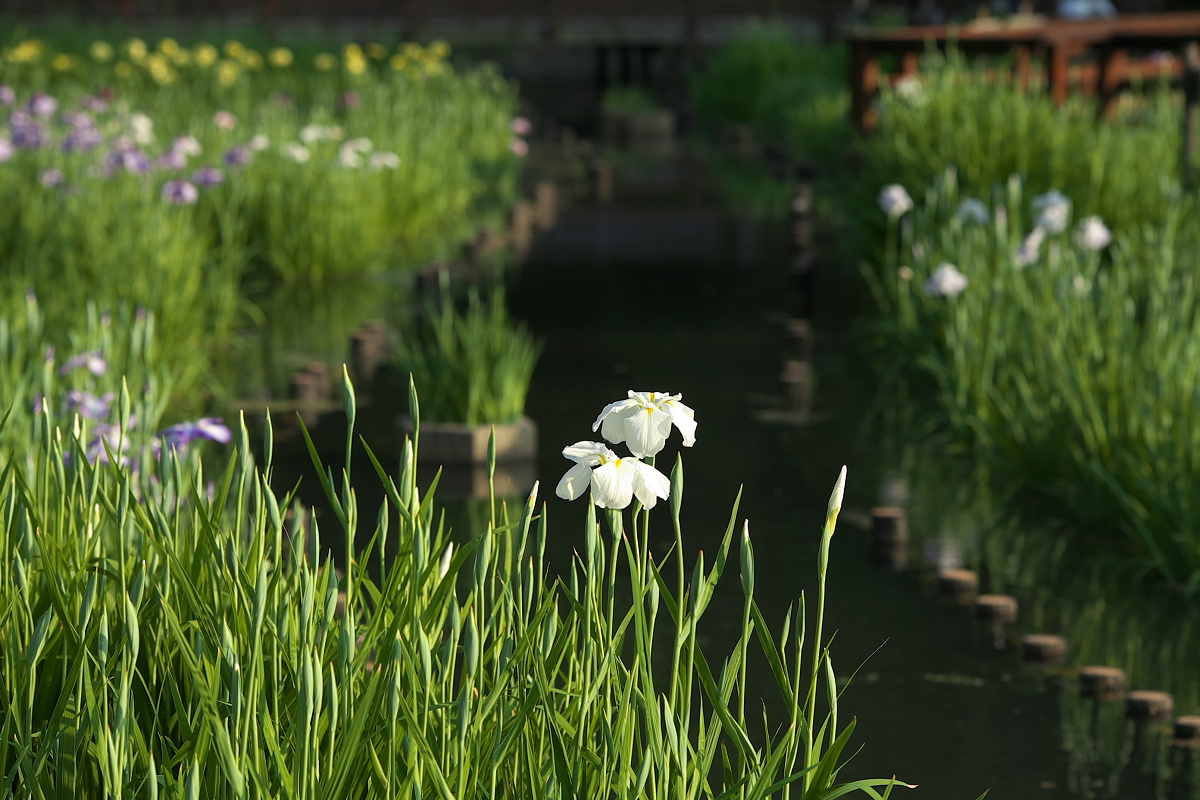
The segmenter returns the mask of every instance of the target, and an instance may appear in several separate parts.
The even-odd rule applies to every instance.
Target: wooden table
[[[899,78],[919,73],[919,56],[932,46],[944,51],[949,45],[968,55],[1015,53],[1014,76],[1023,88],[1028,88],[1034,54],[1045,60],[1047,84],[1056,104],[1066,102],[1074,77],[1084,92],[1099,94],[1103,113],[1111,115],[1118,90],[1132,80],[1157,78],[1166,71],[1175,80],[1182,75],[1182,59],[1163,60],[1130,57],[1130,51],[1166,51],[1178,54],[1188,42],[1200,40],[1200,11],[1164,14],[1131,16],[1097,20],[1052,20],[1039,17],[1014,17],[1007,21],[981,20],[962,26],[918,26],[887,31],[855,33],[847,37],[850,48],[851,115],[854,122],[865,133],[873,129],[877,121],[872,105],[880,86],[879,56],[887,54],[900,55],[901,67]],[[1088,58],[1090,63],[1072,64],[1079,58]]]

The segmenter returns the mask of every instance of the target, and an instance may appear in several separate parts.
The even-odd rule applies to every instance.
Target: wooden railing
[[[655,18],[681,21],[709,17],[735,18],[774,17],[801,14],[814,19],[835,18],[843,9],[837,0],[0,0],[0,13],[47,16],[70,14],[86,18],[119,18],[129,21],[170,17],[255,20],[270,23],[303,19],[311,20],[368,19],[392,21],[407,27],[420,27],[432,19],[451,19],[467,24],[482,20],[517,20],[537,18],[554,27],[575,20],[605,21],[620,18]]]
[[[899,70],[894,79],[919,73],[919,57],[931,45],[943,50],[951,45],[967,55],[1014,53],[1013,70],[1019,83],[1028,88],[1035,58],[1045,63],[1045,83],[1056,104],[1064,103],[1073,89],[1099,95],[1101,112],[1108,116],[1114,108],[1117,92],[1132,81],[1154,79],[1166,73],[1174,80],[1184,76],[1182,52],[1189,42],[1200,40],[1200,11],[1081,21],[1049,20],[1035,17],[1017,18],[1005,23],[985,19],[963,26],[923,26],[880,32],[855,33],[847,37],[851,49],[850,78],[852,119],[862,131],[869,131],[877,124],[873,105],[881,84],[880,56],[899,56]]]

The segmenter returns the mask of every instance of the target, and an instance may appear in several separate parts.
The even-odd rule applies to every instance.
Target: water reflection
[[[892,447],[893,471],[880,496],[906,505],[911,557],[919,554],[923,569],[937,570],[964,563],[978,573],[981,592],[1015,596],[1020,606],[1020,631],[1060,634],[1067,642],[1066,667],[1046,672],[1046,679],[1060,683],[1058,695],[1062,746],[1067,758],[1069,791],[1085,798],[1144,796],[1157,798],[1200,797],[1198,750],[1174,741],[1173,721],[1141,722],[1129,717],[1123,693],[1094,695],[1080,691],[1079,668],[1094,664],[1123,669],[1129,689],[1157,689],[1173,695],[1175,714],[1194,714],[1200,703],[1199,647],[1196,638],[1196,615],[1183,599],[1120,563],[1106,561],[1090,549],[1086,536],[1032,515],[1022,506],[1019,494],[994,485],[985,468],[947,455],[944,448],[928,443]],[[997,645],[1012,645],[1017,638],[997,639]]]
[[[328,375],[339,376],[342,364],[351,361],[352,339],[368,320],[393,320],[411,296],[409,282],[374,276],[327,283],[317,286],[304,283],[280,283],[260,292],[250,300],[250,315],[258,324],[243,331],[236,342],[236,356],[226,366],[225,384],[237,398],[283,398],[292,393],[291,376],[314,362],[324,364]]]
[[[905,436],[860,435],[869,387],[857,356],[828,324],[838,309],[812,302],[813,319],[796,315],[787,232],[762,227],[758,263],[744,264],[735,222],[691,191],[674,206],[565,209],[561,224],[534,247],[531,261],[509,276],[512,308],[548,343],[527,409],[541,426],[538,471],[549,510],[549,568],[565,575],[583,538],[583,509],[554,499],[551,488],[564,469],[561,446],[588,436],[595,412],[630,388],[681,391],[702,422],[698,446],[684,453],[689,485],[684,519],[689,557],[716,548],[740,483],[745,483],[740,514],[753,520],[764,614],[775,627],[802,589],[812,589],[817,537],[831,479],[843,462],[851,464],[847,501],[865,520],[872,505],[905,507],[907,528],[896,576],[871,569],[872,541],[854,531],[848,509],[834,545],[829,614],[840,672],[867,664],[845,695],[845,714],[857,715],[866,749],[847,766],[845,779],[892,771],[919,783],[922,799],[974,797],[990,786],[996,796],[1197,797],[1195,752],[1169,746],[1170,729],[1129,722],[1122,704],[1083,697],[1074,678],[1080,665],[1105,664],[1125,669],[1130,687],[1173,691],[1179,714],[1197,709],[1198,691],[1190,620],[1173,597],[1154,597],[1129,571],[1098,564],[1081,536],[1072,544],[1046,523],[1013,512],[1020,504],[982,470]],[[244,393],[285,397],[289,372],[314,360],[340,366],[360,323],[406,308],[403,288],[360,283],[279,300],[254,346],[261,361]],[[972,623],[964,609],[931,600],[936,572],[956,568],[975,570],[981,592],[1016,596],[1020,605],[1018,624]],[[394,416],[403,410],[403,389],[385,382],[375,388],[375,403],[359,405],[359,429],[389,471],[400,456]],[[812,365],[811,413],[805,426],[781,413],[767,425],[753,415],[767,397],[781,411],[780,362],[800,355]],[[330,520],[302,438],[276,428],[276,487],[289,488],[303,476],[302,501]],[[458,540],[476,536],[486,527],[488,500],[475,499],[481,476],[474,472],[457,500],[450,499],[453,477],[443,474],[438,503]],[[1021,632],[1061,633],[1069,641],[1066,669],[1021,668],[1017,656]],[[737,626],[741,599],[733,582],[733,594],[717,596],[703,637],[718,652]],[[383,494],[361,448],[353,449],[355,489],[366,517],[382,504]],[[340,469],[345,419],[333,413],[320,419],[317,446],[334,470]],[[789,337],[788,319],[808,322],[821,338]],[[833,269],[811,271],[813,297],[822,297],[822,281],[839,280]],[[661,556],[671,544],[669,525],[656,523],[653,545]],[[920,431],[899,410],[884,431]],[[604,325],[580,321],[580,304],[604,312]],[[773,683],[767,664],[750,664],[764,687]],[[324,528],[324,540],[340,554],[334,531]],[[681,161],[691,186],[701,172]]]

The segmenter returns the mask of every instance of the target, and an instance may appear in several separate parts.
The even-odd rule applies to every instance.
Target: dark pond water
[[[546,342],[526,411],[541,426],[537,468],[553,534],[546,550],[552,570],[565,570],[582,543],[586,506],[554,498],[553,488],[567,467],[561,447],[594,436],[590,425],[601,408],[631,389],[681,392],[699,421],[696,447],[685,450],[684,539],[689,558],[716,551],[740,486],[739,520],[748,518],[756,549],[758,598],[775,630],[799,593],[815,594],[817,549],[825,505],[840,466],[849,467],[844,510],[832,550],[826,631],[837,631],[832,659],[843,677],[860,670],[841,698],[840,719],[857,718],[856,754],[842,774],[845,779],[896,775],[921,787],[912,796],[933,800],[975,798],[987,788],[995,798],[1135,797],[1197,797],[1193,753],[1165,747],[1163,730],[1126,723],[1118,705],[1081,700],[1069,678],[1019,663],[1015,631],[998,633],[975,621],[967,611],[939,599],[928,566],[895,573],[873,567],[865,524],[885,482],[902,463],[911,489],[914,550],[935,547],[982,571],[986,588],[1016,593],[1022,602],[1022,629],[1068,633],[1074,663],[1114,663],[1128,669],[1133,687],[1175,689],[1179,714],[1196,709],[1195,678],[1179,621],[1163,604],[1104,602],[1108,579],[1079,569],[1046,535],[1006,527],[966,491],[962,467],[919,457],[863,423],[877,398],[870,368],[858,362],[838,297],[851,265],[824,264],[818,280],[815,421],[803,426],[776,422],[788,297],[782,232],[777,227],[741,220],[719,209],[699,163],[684,161],[618,176],[617,202],[608,208],[570,207],[508,278],[510,307]],[[705,642],[710,657],[727,655],[740,622],[741,591],[735,574],[728,574],[710,610]],[[277,483],[289,487],[304,474],[305,501],[320,505],[315,478],[284,429]],[[317,429],[319,443],[335,464],[342,445],[340,422],[333,416]],[[387,425],[406,401],[379,397],[368,418]],[[360,503],[372,510],[380,500],[361,473]],[[752,662],[762,687],[772,684],[765,664]],[[764,696],[769,715],[780,720],[775,698]],[[674,462],[674,438],[659,463]],[[656,528],[669,536],[665,508]],[[459,508],[456,519],[467,527],[470,514]],[[669,540],[651,543],[665,553]]]

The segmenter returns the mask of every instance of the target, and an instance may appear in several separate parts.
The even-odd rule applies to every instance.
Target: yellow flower
[[[277,68],[284,68],[289,67],[293,63],[294,57],[293,52],[284,47],[274,47],[268,53],[268,60],[271,65]]]
[[[112,59],[114,52],[113,47],[107,41],[98,40],[92,43],[89,51],[91,56],[96,62],[105,63]]]
[[[161,85],[171,84],[177,79],[177,73],[164,61],[156,68],[150,69],[150,73],[155,82]]]
[[[170,55],[170,57],[175,64],[182,66],[189,64],[191,60],[192,56],[191,52],[185,48],[180,48]]]
[[[224,45],[224,51],[226,55],[231,58],[240,59],[245,55],[246,49],[243,44],[235,40],[229,40]]]
[[[438,39],[431,43],[429,49],[435,58],[443,59],[449,56],[451,51],[450,45],[446,41]]]
[[[217,65],[217,71],[218,79],[222,86],[228,87],[233,85],[238,78],[239,70],[236,62],[226,59],[221,59]]]
[[[22,42],[12,49],[8,55],[9,60],[19,63],[28,63],[37,61],[40,57],[43,46],[42,42],[37,39],[31,39]]]
[[[207,68],[216,62],[219,56],[217,49],[213,45],[206,43],[199,43],[193,49],[193,54],[196,64],[201,67]]]
[[[115,66],[115,72],[119,77],[126,78],[130,77],[132,74],[132,66],[127,62],[121,59]]]
[[[254,71],[258,71],[262,69],[264,64],[264,60],[261,54],[253,50],[246,50],[242,59],[243,64],[249,69]]]
[[[337,66],[338,61],[336,56],[330,53],[319,53],[314,59],[314,66],[320,71],[328,71]]]
[[[158,50],[165,55],[169,57],[180,50],[180,45],[172,38],[168,37],[161,40],[158,45]]]
[[[437,75],[442,74],[448,71],[446,66],[443,62],[437,61],[427,61],[424,65],[425,73],[429,75]]]
[[[407,57],[398,53],[391,57],[389,62],[392,69],[399,71],[404,70],[408,63]]]
[[[366,49],[367,55],[374,60],[383,61],[387,56],[387,48],[377,42],[372,42],[367,44]]]
[[[132,38],[125,43],[125,49],[130,59],[136,63],[141,63],[145,58],[148,52],[147,47],[144,41],[138,38]]]
[[[354,75],[362,75],[366,70],[368,65],[365,56],[361,55],[361,50],[357,55],[347,54],[345,63],[347,71]]]
[[[401,51],[409,60],[419,60],[423,58],[424,54],[423,48],[419,44],[412,42],[404,44]]]
[[[176,74],[165,57],[157,52],[148,56],[143,64],[149,72],[157,84],[168,84],[174,82]]]
[[[72,57],[62,53],[58,53],[54,58],[52,62],[53,68],[58,71],[66,71],[70,69],[73,63]]]

